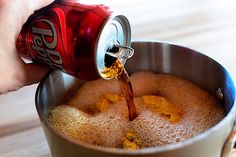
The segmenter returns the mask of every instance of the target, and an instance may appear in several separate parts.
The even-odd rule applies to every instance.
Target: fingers
[[[30,85],[38,82],[47,74],[48,70],[48,69],[42,66],[35,63],[28,63],[30,64],[25,64],[25,81],[27,81],[23,84],[28,85]],[[48,5],[54,1],[55,0],[23,0],[24,2],[24,6],[26,7],[23,7],[24,9],[21,22],[21,26],[25,23],[30,15],[34,13],[34,11],[39,9],[47,5]],[[22,2],[22,0],[17,0],[20,1]],[[28,9],[25,9],[26,8]]]
[[[19,20],[19,26],[21,27],[17,28],[19,34],[19,32],[22,26],[27,20],[29,16],[33,14],[35,10],[41,9],[43,7],[48,5],[54,1],[55,0],[23,0],[23,3],[22,0],[16,0],[21,3],[21,9],[20,7],[21,13],[20,12],[21,16],[21,20]]]
[[[47,5],[48,5],[54,1],[55,0],[24,0],[24,7],[25,5],[24,9],[27,9],[25,13],[24,14],[22,21],[25,22],[31,14],[33,14],[34,11],[39,9]],[[21,1],[23,0],[18,0]]]
[[[25,64],[25,82],[24,84],[26,85],[30,85],[38,82],[47,74],[48,70],[48,69],[42,66],[35,63],[28,63],[30,64]],[[54,1],[55,0],[24,0],[24,2],[23,2],[25,7],[23,7],[25,11],[22,16],[22,21],[21,25],[23,25],[31,14],[33,14],[35,10],[37,10],[47,5],[48,5]],[[21,1],[22,4],[22,0],[17,0],[20,1]]]
[[[35,63],[29,63],[27,64],[25,63],[21,60],[20,59],[18,63],[16,60],[16,63],[10,64],[9,63],[8,67],[0,67],[0,94],[9,92],[17,90],[25,86],[35,84],[33,83],[37,83],[44,78],[48,71],[48,69],[42,66]]]
[[[36,83],[37,83],[45,77],[49,69],[45,67],[44,67],[41,65],[39,65],[35,63],[28,63],[30,64],[25,64],[25,70],[24,85],[30,85]]]
[[[48,70],[45,68],[33,63],[31,64],[27,64],[23,63],[23,62],[19,56],[16,51],[15,45],[16,39],[23,25],[31,14],[36,10],[41,8],[51,3],[54,0],[0,0],[0,59],[1,64],[0,69],[0,94],[6,92],[16,90],[26,85],[29,85],[40,81],[46,74]]]
[[[54,0],[0,0],[0,36],[5,38],[4,40],[8,41],[8,44],[9,42],[11,47],[14,44],[17,37],[23,25],[27,20],[30,15],[33,14],[34,11],[39,9],[45,6],[50,4]]]

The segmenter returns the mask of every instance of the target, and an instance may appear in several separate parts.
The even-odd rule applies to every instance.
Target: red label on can
[[[101,33],[107,21],[111,15],[110,9],[102,5],[88,5],[82,4],[76,1],[54,1],[53,3],[35,12],[27,21],[24,25],[17,39],[16,47],[20,55],[26,58],[30,58],[45,65],[50,68],[61,69],[71,75],[84,79],[90,80],[98,78],[95,56],[97,54],[96,50],[98,41]]]
[[[50,15],[52,16],[40,16],[32,22],[27,32],[26,37],[27,40],[33,42],[27,42],[27,46],[29,51],[30,49],[30,54],[32,58],[36,58],[39,61],[50,66],[50,67],[59,68],[63,68],[62,66],[63,62],[61,54],[65,54],[66,48],[67,48],[66,43],[66,28],[60,29],[62,28],[62,26],[66,27],[65,20],[65,16],[63,11],[59,8],[55,8],[51,10]]]

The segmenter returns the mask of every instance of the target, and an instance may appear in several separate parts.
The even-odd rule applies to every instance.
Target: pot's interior
[[[187,48],[166,43],[150,42],[133,42],[131,46],[135,49],[135,53],[133,57],[127,61],[126,65],[126,69],[130,74],[137,71],[146,70],[150,70],[157,73],[167,73],[177,75],[183,78],[191,81],[199,85],[203,88],[207,90],[211,93],[215,95],[217,89],[221,89],[223,93],[224,97],[220,103],[224,106],[226,112],[229,113],[234,104],[235,98],[235,90],[233,82],[230,76],[226,70],[219,64],[213,60],[208,57],[197,52]],[[59,71],[54,71],[50,73],[46,79],[40,83],[36,95],[36,106],[41,120],[47,119],[47,115],[51,108],[58,104],[62,99],[70,97],[78,87],[82,85],[85,82],[63,73]]]
[[[183,78],[191,81],[197,84],[211,93],[215,95],[218,88],[222,89],[224,97],[223,101],[220,102],[224,107],[227,113],[229,112],[233,105],[235,101],[235,88],[232,80],[228,72],[218,63],[212,59],[204,55],[193,50],[188,48],[166,43],[146,42],[133,42],[132,46],[135,50],[134,56],[127,62],[126,67],[131,74],[136,71],[145,70],[149,70],[153,71],[157,73],[167,73],[179,76]]]
[[[126,66],[127,71],[131,74],[137,71],[146,70],[150,70],[157,73],[167,73],[177,75],[183,78],[191,81],[199,85],[203,88],[207,90],[211,93],[215,95],[218,88],[222,89],[224,97],[223,101],[221,103],[224,107],[227,113],[229,112],[233,105],[235,100],[235,90],[233,82],[230,76],[226,70],[219,64],[210,58],[206,56],[188,48],[174,45],[166,43],[150,42],[133,42],[131,46],[135,49],[135,53],[133,57],[127,61]],[[59,71],[54,71],[40,84],[38,92],[36,96],[36,103],[39,114],[44,117],[47,113],[48,109],[52,107],[59,102],[65,97],[65,93],[67,93],[66,97],[68,97],[68,93],[73,95],[73,91],[84,82],[70,76]]]

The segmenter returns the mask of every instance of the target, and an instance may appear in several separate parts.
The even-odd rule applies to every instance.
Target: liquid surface
[[[70,139],[76,142],[81,142],[101,146],[114,148],[135,149],[157,146],[162,146],[183,141],[199,134],[205,131],[220,121],[225,115],[223,108],[218,103],[214,97],[196,85],[180,78],[169,75],[156,74],[149,72],[141,72],[131,75],[131,81],[133,87],[134,95],[134,99],[137,109],[138,116],[133,121],[129,121],[127,105],[125,99],[122,95],[119,86],[118,80],[98,80],[85,83],[68,103],[60,105],[52,110],[48,117],[50,125],[59,132],[66,135]]]

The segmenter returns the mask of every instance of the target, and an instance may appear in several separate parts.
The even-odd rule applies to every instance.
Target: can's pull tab
[[[110,55],[110,56],[118,58],[121,62],[123,64],[125,64],[126,60],[131,57],[132,57],[134,53],[134,49],[130,47],[126,46],[118,45],[114,45],[113,47],[106,52],[106,54]]]

